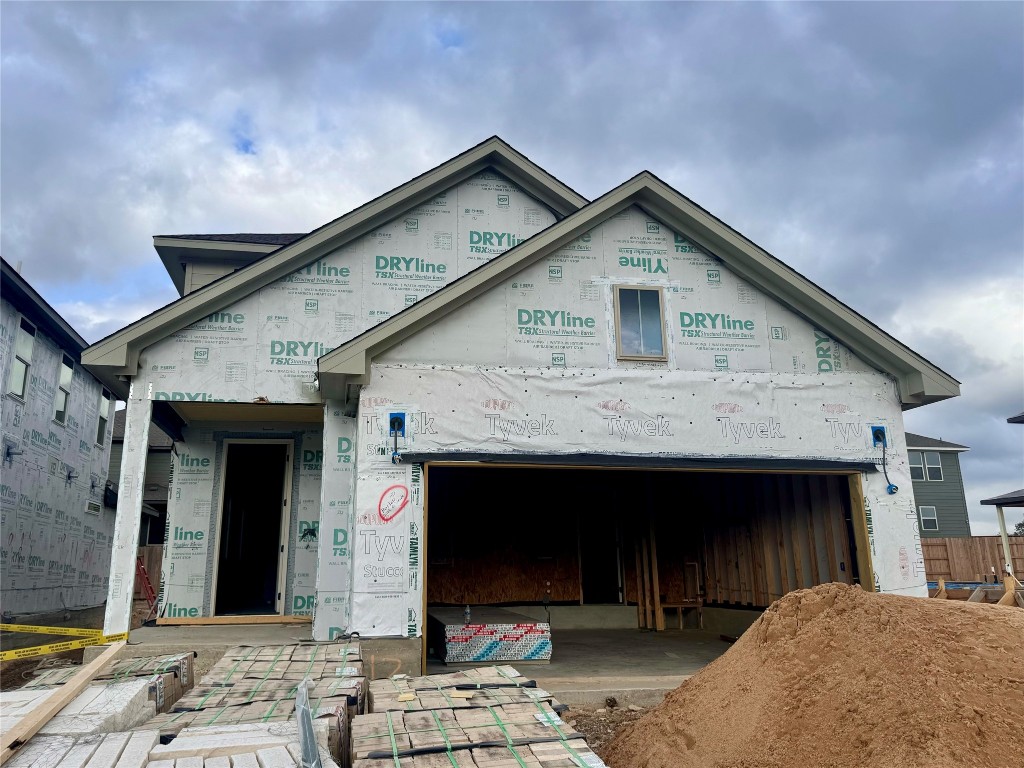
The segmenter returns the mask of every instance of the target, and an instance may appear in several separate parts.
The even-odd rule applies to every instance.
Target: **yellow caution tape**
[[[17,632],[81,637],[101,637],[103,633],[101,629],[85,629],[69,627],[56,627],[27,625],[0,623],[0,631],[8,631]]]
[[[0,652],[0,661],[27,658],[81,648],[88,646],[128,640],[128,632],[111,635],[102,635],[75,640],[17,649]]]

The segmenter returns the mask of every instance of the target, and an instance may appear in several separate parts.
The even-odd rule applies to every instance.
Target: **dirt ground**
[[[620,729],[627,728],[647,712],[645,708],[631,708],[626,707],[598,708],[572,707],[561,716],[572,727],[584,735],[592,749],[600,754],[602,749]]]
[[[790,593],[772,605],[728,651],[597,750],[609,768],[890,768],[894,766],[1021,768],[1024,743],[1020,714],[1024,709],[1024,610],[1018,607],[872,593],[842,584],[829,584]]]
[[[67,666],[81,665],[83,657],[83,649],[76,649],[69,651],[22,659],[17,659],[0,662],[0,690],[6,691],[18,688],[26,684],[36,670]],[[63,625],[86,629],[102,629],[103,611],[90,611],[71,616]],[[140,627],[149,612],[149,607],[145,600],[134,600],[131,628]],[[72,637],[40,635],[32,635],[33,643],[38,645],[76,639]]]

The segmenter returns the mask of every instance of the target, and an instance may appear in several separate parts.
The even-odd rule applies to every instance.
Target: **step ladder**
[[[141,584],[143,593],[149,605],[150,609],[145,620],[147,621],[152,617],[156,610],[157,600],[156,594],[141,556],[137,556],[136,561],[136,578]]]

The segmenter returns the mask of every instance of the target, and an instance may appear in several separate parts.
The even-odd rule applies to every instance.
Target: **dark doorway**
[[[604,519],[584,521],[580,527],[580,549],[582,588],[582,603],[587,604],[618,604],[622,602],[620,574],[618,531],[617,521],[610,515],[602,515]]]
[[[279,614],[278,576],[282,558],[281,521],[287,498],[284,487],[290,446],[286,444],[264,443],[229,443],[226,447],[227,455],[220,540],[215,614]]]
[[[427,536],[429,542],[427,591],[429,606],[482,606],[539,605],[622,604],[620,538],[621,496],[630,492],[620,487],[628,478],[621,473],[542,467],[470,467],[429,465]]]

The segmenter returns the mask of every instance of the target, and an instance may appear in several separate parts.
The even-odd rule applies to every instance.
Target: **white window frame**
[[[100,447],[104,447],[109,413],[111,394],[104,388],[101,392],[98,409],[99,411],[98,416],[96,438],[96,445]]]
[[[667,340],[665,330],[665,302],[661,287],[629,285],[613,285],[616,339],[616,356],[618,360],[633,361],[668,362]],[[623,326],[620,309],[620,295],[621,291],[646,291],[653,292],[657,295],[659,310],[659,327],[661,335],[661,344],[662,354],[658,355],[629,354],[622,351],[622,330]]]
[[[941,463],[941,453],[933,451],[923,451],[924,472],[926,478],[930,481],[941,482],[943,479],[943,475]],[[938,477],[932,477],[930,470],[938,469]],[[929,462],[929,457],[935,457],[935,464]]]
[[[70,403],[71,389],[74,371],[74,359],[67,354],[63,354],[60,362],[57,392],[54,401],[53,421],[65,426]],[[60,400],[63,400],[62,406],[58,407]]]
[[[918,508],[919,514],[919,520],[922,531],[939,531],[939,526],[937,516],[937,508],[932,505],[925,505]],[[929,527],[925,525],[925,520],[934,521],[934,527]],[[932,515],[926,516],[925,514],[925,510],[931,510]]]
[[[7,385],[7,393],[19,399],[24,400],[29,378],[36,332],[36,326],[21,316],[12,349],[12,360]],[[15,389],[15,371],[19,362],[24,367],[19,391]],[[27,350],[21,347],[23,340],[27,346]]]
[[[908,461],[910,469],[910,473],[912,481],[924,481],[928,479],[925,471],[923,453],[920,451],[913,451],[908,451]],[[919,469],[921,477],[914,477],[914,469]]]

